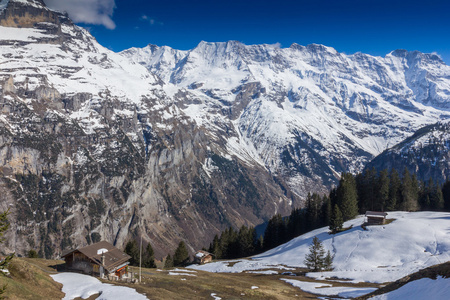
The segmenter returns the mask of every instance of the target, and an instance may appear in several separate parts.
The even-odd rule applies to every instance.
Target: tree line
[[[219,235],[215,235],[207,250],[217,259],[230,259],[251,256],[273,248],[286,242],[300,235],[321,227],[329,226],[331,233],[341,232],[344,222],[368,211],[393,211],[397,210],[410,211],[427,210],[450,211],[450,179],[442,185],[430,179],[425,182],[419,180],[405,168],[401,175],[394,168],[390,172],[386,170],[378,172],[374,169],[369,169],[356,175],[349,173],[342,173],[338,185],[330,191],[328,195],[308,194],[303,208],[296,208],[292,210],[290,215],[283,217],[279,214],[274,215],[268,222],[263,235],[258,236],[254,227],[243,226],[237,230],[232,227],[227,228]],[[186,265],[190,258],[185,243],[181,241],[172,257],[169,253],[166,259],[165,266],[167,268]],[[125,252],[131,256],[130,265],[139,265],[139,251],[136,241],[132,240],[126,245]],[[142,267],[155,267],[153,250],[149,243],[143,252]]]
[[[427,210],[450,211],[450,179],[442,185],[430,179],[425,182],[419,180],[405,168],[401,175],[395,169],[378,172],[374,169],[369,169],[355,176],[350,173],[343,173],[337,187],[333,188],[328,195],[308,194],[303,208],[294,208],[289,216],[283,217],[279,214],[274,215],[268,222],[263,236],[258,237],[253,227],[248,228],[243,226],[237,231],[230,227],[225,230],[220,236],[216,235],[208,250],[218,258],[228,259],[249,256],[271,249],[307,232],[321,227],[328,226],[333,234],[343,229],[343,223],[369,210],[376,211],[393,211],[397,210],[410,211]]]
[[[154,256],[154,251],[150,242],[141,250],[136,240],[132,239],[127,243],[125,247],[124,252],[131,256],[129,262],[131,266],[138,266],[140,265],[145,268],[157,268]],[[188,251],[185,243],[182,240],[178,245],[173,256],[169,254],[166,258],[164,268],[170,268],[175,267],[184,266],[188,263],[190,259]]]

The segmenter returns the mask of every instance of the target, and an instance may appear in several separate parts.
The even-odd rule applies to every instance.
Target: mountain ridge
[[[450,158],[449,154],[450,144],[450,121],[444,121],[421,128],[412,135],[400,143],[384,151],[367,164],[366,169],[373,168],[380,171],[384,169],[394,169],[402,171],[406,168],[410,172],[416,175],[418,179],[425,181],[432,180],[441,184],[450,178]]]
[[[348,56],[325,46],[315,45],[280,48],[276,45],[260,45],[248,46],[238,42],[214,43],[202,42],[194,50],[182,51],[160,46],[115,53],[102,46],[85,30],[73,24],[65,14],[33,6],[33,1],[12,0],[7,4],[18,3],[16,11],[9,5],[0,12],[0,20],[6,15],[30,15],[30,27],[19,28],[17,23],[0,27],[0,138],[1,142],[0,190],[4,196],[2,206],[11,208],[12,229],[6,247],[22,253],[35,246],[44,257],[56,257],[62,250],[107,238],[120,248],[130,239],[142,236],[145,242],[151,242],[159,258],[173,250],[180,240],[186,240],[191,253],[209,243],[214,235],[229,226],[253,226],[268,220],[275,213],[288,214],[292,208],[300,206],[308,192],[324,193],[337,182],[340,172],[358,172],[376,155],[426,125],[450,118],[450,68],[431,55],[409,54],[396,53],[382,58],[359,54]],[[42,10],[51,15],[42,22]]]

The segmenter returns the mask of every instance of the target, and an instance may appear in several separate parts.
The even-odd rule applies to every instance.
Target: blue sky
[[[212,0],[172,1],[132,0],[75,0],[94,4],[100,16],[93,21],[85,20],[79,24],[88,28],[101,44],[115,51],[119,51],[132,47],[143,47],[150,43],[160,46],[164,45],[183,50],[192,49],[202,40],[212,42],[237,40],[247,44],[280,43],[282,47],[288,47],[293,43],[304,45],[315,43],[327,45],[347,54],[361,52],[382,56],[396,49],[418,50],[424,52],[436,52],[450,65],[450,1],[436,0],[419,1],[377,0],[280,0],[273,1],[261,0],[230,0],[224,1]],[[58,0],[44,0],[49,3]],[[80,16],[86,16],[81,11]]]

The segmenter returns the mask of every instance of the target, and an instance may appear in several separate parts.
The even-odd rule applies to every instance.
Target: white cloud
[[[102,25],[109,29],[115,29],[116,25],[112,19],[113,12],[116,7],[115,0],[44,0],[44,1],[48,7],[59,11],[63,11],[67,12],[72,20],[77,23],[79,22],[89,24]]]

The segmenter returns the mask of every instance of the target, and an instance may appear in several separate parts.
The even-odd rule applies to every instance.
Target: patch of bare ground
[[[278,275],[270,275],[243,273],[236,274],[222,273],[210,273],[202,271],[190,272],[186,272],[185,275],[169,275],[169,271],[157,271],[154,269],[145,269],[142,278],[142,283],[134,284],[118,284],[135,288],[138,292],[146,295],[152,299],[210,299],[213,293],[218,297],[225,299],[291,299],[295,298],[302,299],[317,299],[314,297],[278,279],[284,276]],[[184,273],[183,271],[176,271],[177,274]]]

